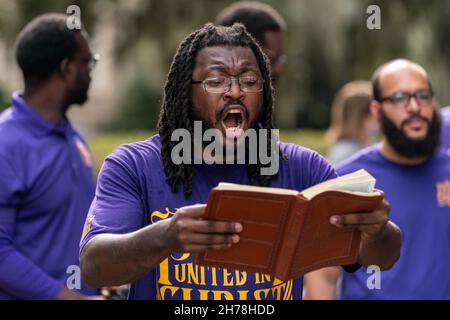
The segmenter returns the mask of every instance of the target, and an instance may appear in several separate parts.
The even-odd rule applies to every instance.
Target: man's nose
[[[420,106],[418,101],[416,97],[417,96],[411,96],[407,102],[406,109],[409,112],[414,113],[418,113],[420,110]]]
[[[241,89],[238,79],[231,79],[230,90],[225,94],[225,98],[230,99],[238,100],[242,98],[244,93]]]

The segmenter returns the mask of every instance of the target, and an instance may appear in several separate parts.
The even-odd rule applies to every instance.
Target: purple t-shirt
[[[86,243],[95,236],[102,233],[125,234],[142,228],[148,225],[171,217],[177,208],[198,203],[206,203],[209,191],[221,182],[249,184],[245,165],[194,165],[194,182],[191,196],[185,198],[181,187],[177,193],[172,192],[164,175],[160,150],[160,137],[156,135],[145,141],[121,146],[107,157],[100,173],[96,195],[89,212],[90,228],[80,244],[81,250]],[[188,300],[233,299],[237,300],[270,299],[301,299],[302,291],[302,278],[288,281],[280,281],[265,275],[233,270],[200,267],[192,263],[192,256],[187,253],[174,253],[144,277],[132,283],[129,299],[181,299]],[[281,149],[290,160],[280,160],[279,174],[271,183],[271,187],[277,187],[301,190],[334,177],[336,172],[320,154],[293,144],[280,143]]]
[[[450,155],[450,106],[441,109],[442,115],[442,146],[446,152]]]
[[[36,113],[27,105],[18,92],[13,94],[13,106],[0,114],[0,299],[54,299],[69,278],[70,289],[75,289],[81,285],[82,292],[88,294],[98,291],[85,288],[80,280],[78,248],[85,218],[95,192],[95,184],[89,152],[83,138],[72,127],[67,118],[63,123],[56,125],[47,122]]]

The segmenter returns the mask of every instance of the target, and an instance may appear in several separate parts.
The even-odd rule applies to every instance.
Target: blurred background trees
[[[404,57],[415,61],[424,66],[429,72],[437,95],[442,104],[450,104],[449,75],[450,47],[450,0],[396,0],[384,1],[362,0],[266,0],[284,16],[288,24],[285,45],[288,60],[277,88],[275,120],[279,128],[326,128],[329,123],[329,109],[335,92],[346,82],[357,79],[369,79],[375,68],[382,63],[393,58]],[[20,75],[14,61],[13,51],[15,38],[22,27],[36,15],[49,11],[65,13],[68,5],[75,4],[81,8],[82,20],[91,36],[93,49],[101,54],[102,59],[93,73],[93,81],[90,93],[91,100],[84,108],[73,108],[71,117],[87,132],[119,129],[123,130],[154,129],[157,120],[165,79],[173,56],[180,41],[192,31],[207,22],[212,21],[221,9],[234,1],[224,0],[165,0],[78,0],[0,0],[0,108],[7,106],[10,92],[21,87]],[[381,9],[381,30],[370,30],[366,29],[367,6],[377,4]]]

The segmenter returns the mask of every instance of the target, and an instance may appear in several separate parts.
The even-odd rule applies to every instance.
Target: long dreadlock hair
[[[271,146],[272,113],[274,100],[273,95],[273,89],[270,78],[270,64],[257,43],[242,24],[237,23],[230,27],[222,27],[207,23],[204,27],[193,32],[180,44],[172,62],[166,83],[158,125],[161,144],[161,153],[166,180],[170,185],[173,192],[177,192],[179,183],[183,183],[185,197],[192,193],[193,177],[193,169],[191,164],[183,164],[175,165],[171,159],[171,152],[177,142],[171,141],[172,132],[177,129],[182,128],[193,134],[193,127],[191,95],[191,83],[197,52],[206,47],[222,46],[233,47],[247,47],[251,49],[255,56],[264,81],[263,88],[263,102],[262,113],[259,118],[263,129],[268,129],[267,142],[268,155],[272,153]],[[273,176],[260,174],[261,164],[258,159],[258,164],[247,164],[247,172],[251,184],[259,184],[266,187]]]

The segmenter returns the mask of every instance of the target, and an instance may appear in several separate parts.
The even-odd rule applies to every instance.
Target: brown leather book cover
[[[336,265],[348,265],[357,262],[360,240],[360,234],[357,230],[340,229],[330,224],[329,219],[332,215],[367,212],[373,210],[383,198],[383,193],[379,191],[366,193],[331,190],[321,192],[308,199],[302,193],[292,190],[242,186],[237,190],[217,187],[211,190],[203,219],[234,222],[239,222],[244,226],[240,236],[240,242],[228,249],[207,251],[194,257],[194,262],[200,265],[262,273],[274,276],[281,280],[292,279],[319,268]]]

